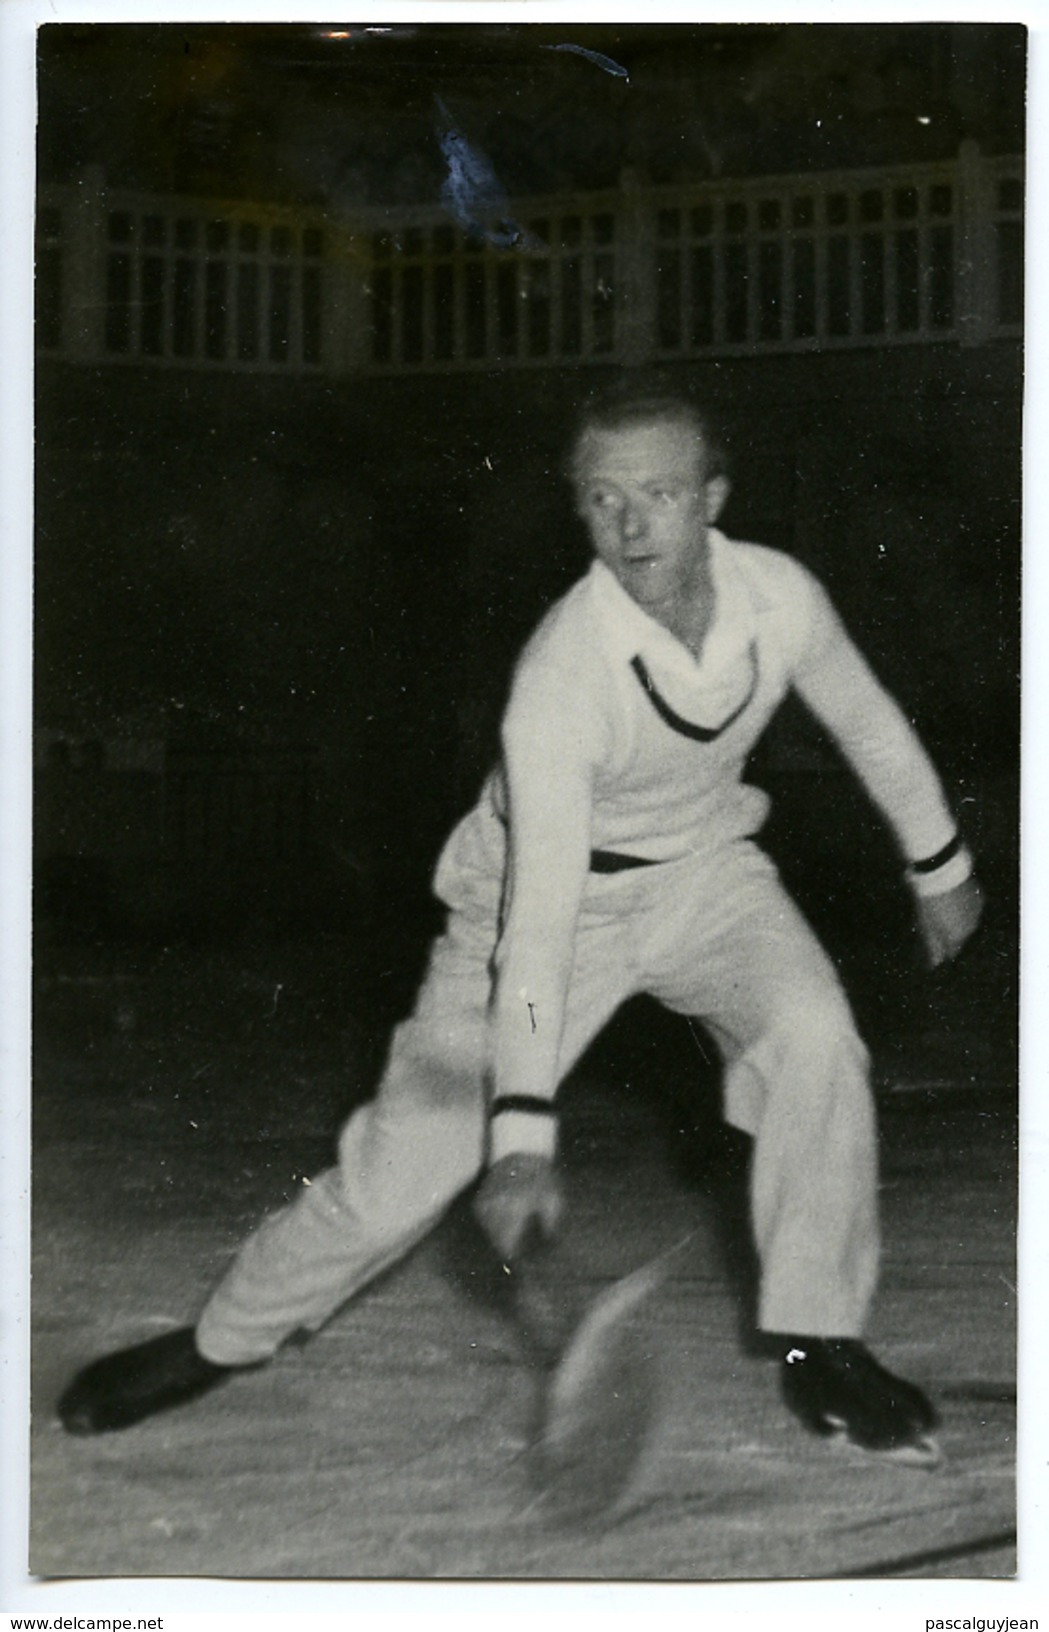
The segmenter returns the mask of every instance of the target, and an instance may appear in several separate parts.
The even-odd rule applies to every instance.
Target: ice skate
[[[937,1422],[936,1411],[921,1389],[884,1369],[862,1342],[854,1339],[797,1338],[792,1343],[783,1359],[783,1392],[788,1405],[809,1428],[823,1435],[837,1435],[861,1450],[903,1464],[931,1468],[943,1458],[932,1432]]]
[[[236,1368],[215,1364],[202,1356],[196,1346],[193,1328],[185,1327],[110,1354],[81,1370],[58,1401],[58,1418],[69,1433],[87,1435],[127,1428],[154,1414],[195,1400],[228,1378]]]

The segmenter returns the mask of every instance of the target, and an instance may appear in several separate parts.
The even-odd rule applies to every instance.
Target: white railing
[[[654,203],[655,223],[652,276],[655,284],[657,349],[665,354],[771,346],[792,348],[944,336],[957,328],[954,277],[958,200],[953,165],[913,178],[821,175],[709,190],[699,203],[691,192],[663,191]]]
[[[964,143],[956,160],[927,165],[654,187],[626,171],[616,192],[513,201],[514,220],[462,229],[438,209],[366,209],[353,214],[109,191],[99,170],[87,170],[70,186],[41,188],[38,234],[38,343],[43,353],[87,361],[279,372],[383,373],[778,352],[936,341],[972,343],[1021,333],[1023,173],[1019,157],[985,159],[973,143]]]
[[[696,189],[660,189],[650,198],[655,352],[665,356],[761,349],[793,350],[955,338],[1018,331],[1022,320],[1021,265],[1022,179],[1018,161],[983,161],[970,150],[954,162],[926,166],[774,178]],[[983,274],[978,286],[971,269]]]
[[[88,171],[71,187],[42,189],[38,231],[38,338],[43,349],[96,360],[301,371],[321,366],[324,350],[325,229],[323,220],[302,211],[257,204],[216,202],[104,190],[98,171]]]
[[[376,366],[446,367],[450,364],[519,363],[608,358],[615,353],[617,338],[617,282],[622,253],[620,195],[610,194],[523,201],[512,224],[492,223],[463,231],[437,210],[415,215],[403,223],[381,218],[370,235],[370,363]]]

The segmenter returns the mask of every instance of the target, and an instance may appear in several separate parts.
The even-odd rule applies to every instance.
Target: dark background
[[[559,474],[568,422],[588,368],[334,379],[90,365],[42,356],[38,368],[36,606],[36,965],[51,993],[68,970],[146,970],[232,948],[243,967],[286,947],[287,987],[322,984],[304,974],[318,945],[334,948],[328,1001],[379,1026],[407,1004],[428,934],[439,920],[427,884],[444,832],[470,802],[489,762],[512,658],[543,609],[583,568],[587,557]],[[1023,150],[1024,30],[1011,25],[393,25],[381,36],[341,23],[342,41],[307,26],[46,26],[40,33],[39,179],[59,183],[97,162],[113,186],[327,206],[432,203],[442,188],[441,105],[484,153],[509,195],[612,186],[625,165],[665,181],[949,158],[968,137],[990,154]],[[794,551],[822,574],[856,635],[931,747],[978,850],[994,902],[982,953],[1008,1037],[1015,998],[1021,361],[1015,341],[965,348],[945,343],[821,355],[733,357],[675,366],[702,385],[725,419],[735,486],[725,530]],[[845,970],[864,1021],[901,1036],[921,1029],[926,1006],[893,848],[826,744],[790,707],[760,750],[754,774],[777,798],[767,842]],[[177,777],[236,768],[254,792],[230,809],[220,843],[189,852],[166,819]],[[626,69],[625,75],[555,47],[569,41]]]

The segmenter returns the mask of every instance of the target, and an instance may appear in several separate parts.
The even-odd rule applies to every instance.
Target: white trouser
[[[725,1113],[729,1121],[755,1136],[750,1202],[761,1271],[759,1323],[766,1331],[827,1336],[858,1336],[874,1289],[878,1255],[875,1124],[865,1054],[833,967],[760,849],[741,839],[700,868],[690,859],[589,878],[581,914],[559,1068],[561,1079],[618,1006],[631,995],[647,991],[669,1008],[704,1021],[725,1058]],[[423,1237],[484,1164],[486,1117],[483,1066],[499,879],[474,870],[458,879],[441,878],[442,892],[453,905],[446,931],[435,943],[413,1016],[396,1028],[377,1096],[353,1115],[341,1135],[338,1166],[324,1173],[251,1236],[203,1311],[197,1334],[202,1353],[218,1363],[245,1363],[268,1357],[294,1329],[319,1327],[343,1302]]]

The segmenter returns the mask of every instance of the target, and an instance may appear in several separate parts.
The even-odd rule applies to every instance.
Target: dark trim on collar
[[[705,727],[686,720],[678,714],[660,694],[640,654],[635,655],[631,661],[631,667],[657,713],[670,728],[691,740],[706,743],[714,741],[739,718],[752,701],[758,687],[759,673],[756,642],[752,641],[749,647],[749,654],[751,665],[751,682],[746,696],[736,709],[716,728]]]

